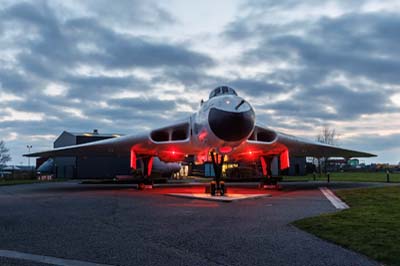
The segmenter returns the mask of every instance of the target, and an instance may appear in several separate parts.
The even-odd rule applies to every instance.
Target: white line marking
[[[202,193],[170,193],[164,195],[179,197],[185,198],[196,199],[212,201],[231,202],[240,200],[249,199],[254,199],[264,197],[269,197],[272,195],[268,194],[227,194],[224,196],[211,196],[210,194]]]
[[[80,261],[79,260],[63,259],[54,257],[39,255],[30,254],[16,251],[8,250],[0,250],[0,257],[4,257],[14,259],[28,260],[30,261],[50,264],[60,266],[113,266],[111,265],[102,264]]]
[[[349,207],[348,205],[339,198],[329,189],[325,187],[321,187],[319,188],[321,191],[330,202],[338,209],[348,209]]]

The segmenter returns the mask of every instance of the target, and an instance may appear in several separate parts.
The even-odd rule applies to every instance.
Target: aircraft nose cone
[[[213,133],[220,139],[226,141],[237,141],[241,140],[246,137],[251,133],[254,128],[255,120],[255,114],[253,109],[241,112],[233,112],[222,110],[215,108],[211,108],[209,114],[208,118],[210,127]]]

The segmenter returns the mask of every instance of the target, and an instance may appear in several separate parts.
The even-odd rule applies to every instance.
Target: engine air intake
[[[163,142],[180,141],[187,140],[189,137],[189,132],[190,132],[188,123],[184,123],[173,127],[167,127],[155,130],[150,133],[150,139],[154,142]]]
[[[270,143],[275,142],[277,138],[277,134],[274,130],[263,128],[256,126],[252,134],[249,138],[248,140],[251,141],[262,142],[266,143]]]

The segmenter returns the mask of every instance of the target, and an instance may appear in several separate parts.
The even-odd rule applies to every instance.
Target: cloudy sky
[[[260,123],[290,134],[314,139],[323,125],[337,129],[340,146],[376,153],[379,157],[364,161],[399,163],[400,156],[400,1],[344,1],[250,0],[154,1],[126,0],[17,1],[0,0],[0,136],[10,149],[14,164],[28,163],[21,155],[27,151],[26,145],[32,145],[34,151],[51,148],[54,140],[63,130],[76,131],[91,131],[95,128],[104,133],[136,133],[178,120],[197,110],[201,98],[206,99],[211,89],[222,84],[230,85],[253,104]]]

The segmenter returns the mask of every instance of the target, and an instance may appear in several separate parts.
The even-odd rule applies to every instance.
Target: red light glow
[[[224,146],[219,148],[220,153],[228,153],[232,151],[232,147],[228,146]]]
[[[136,170],[137,168],[136,159],[136,155],[133,149],[131,149],[130,156],[130,166],[131,168]]]
[[[282,170],[286,169],[290,167],[289,154],[288,149],[285,150],[285,151],[280,154],[280,166],[281,170]]]
[[[151,157],[148,162],[148,169],[147,167],[148,173],[147,172],[148,175],[146,176],[150,176],[152,171],[153,161],[154,157]]]
[[[207,131],[203,130],[205,131],[201,131],[198,136],[199,141],[203,142],[205,138],[206,138],[208,134],[207,135]]]
[[[243,160],[250,161],[259,160],[260,156],[264,155],[262,154],[264,153],[260,150],[248,150],[240,154],[241,159]]]
[[[264,176],[267,176],[267,164],[264,157],[260,157],[261,162],[262,170]]]
[[[176,150],[173,148],[163,151],[161,151],[158,153],[158,157],[163,161],[168,162],[173,162],[182,161],[186,158],[185,157],[186,154]]]

